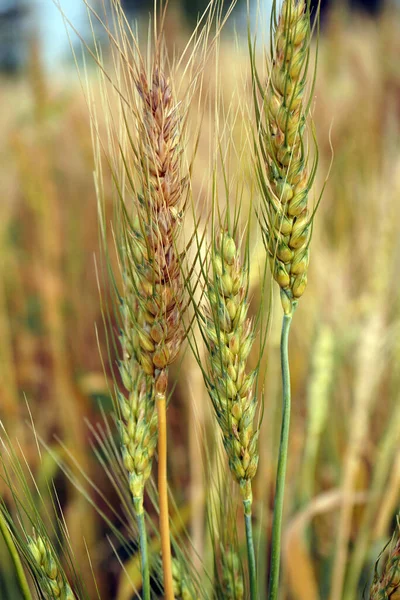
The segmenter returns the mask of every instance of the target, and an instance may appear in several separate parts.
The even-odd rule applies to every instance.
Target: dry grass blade
[[[285,534],[284,551],[288,572],[288,578],[290,586],[290,591],[294,598],[300,600],[313,599],[317,600],[319,596],[318,584],[311,560],[311,556],[305,540],[306,532],[313,519],[319,515],[331,512],[346,501],[350,502],[353,506],[366,503],[367,499],[366,495],[362,493],[354,494],[349,498],[345,498],[342,490],[331,490],[315,497],[299,512],[294,516],[288,526]],[[300,572],[299,565],[302,567]]]

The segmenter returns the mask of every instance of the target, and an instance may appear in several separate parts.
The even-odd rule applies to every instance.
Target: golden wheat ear
[[[272,18],[271,56],[269,60],[266,86],[262,84],[255,67],[253,50],[251,56],[257,125],[256,160],[256,169],[262,202],[260,221],[266,248],[271,264],[272,273],[280,288],[282,304],[285,314],[291,314],[306,289],[310,241],[315,210],[309,212],[309,195],[315,177],[318,157],[316,148],[315,157],[311,163],[307,146],[307,131],[312,125],[309,114],[310,90],[313,86],[313,78],[308,76],[310,57],[310,44],[312,31],[310,21],[310,5],[304,0],[284,0],[277,20]]]
[[[136,204],[136,217],[126,234],[132,248],[133,295],[130,310],[134,332],[132,352],[144,372],[154,380],[156,394],[167,394],[167,367],[177,358],[184,336],[184,329],[182,321],[182,311],[185,289],[176,244],[181,215],[186,198],[188,182],[188,174],[182,167],[183,136],[182,131],[182,116],[172,88],[159,65],[155,64],[150,82],[142,70],[137,79],[136,84],[142,102],[140,119],[137,124],[139,130],[140,160],[137,170],[141,180],[141,198]]]

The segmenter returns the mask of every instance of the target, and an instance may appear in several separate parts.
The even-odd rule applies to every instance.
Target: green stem
[[[288,351],[288,344],[289,332],[292,319],[292,313],[283,317],[281,337],[281,361],[282,383],[283,392],[282,397],[283,406],[282,409],[282,423],[276,483],[272,535],[272,542],[268,600],[277,600],[278,596],[280,563],[282,521],[288,448],[290,421],[291,401],[290,378]]]
[[[32,600],[32,596],[29,587],[23,567],[16,547],[6,521],[3,511],[0,508],[0,529],[14,565],[15,571],[21,592],[24,600]]]
[[[143,600],[151,600],[150,575],[149,571],[148,548],[147,535],[146,531],[145,518],[142,501],[140,503],[142,508],[136,511],[136,515],[139,532],[139,538],[141,558],[142,587],[143,593]]]
[[[250,600],[257,600],[258,596],[257,591],[257,585],[256,564],[254,547],[252,527],[252,511],[251,509],[252,505],[251,500],[244,500],[244,511],[246,535],[247,549],[249,571],[250,589]]]

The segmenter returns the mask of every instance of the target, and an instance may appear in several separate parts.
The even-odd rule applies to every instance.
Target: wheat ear
[[[134,199],[134,218],[130,218],[124,206],[120,210],[119,246],[123,285],[121,300],[122,323],[120,339],[122,348],[120,371],[126,395],[117,392],[121,417],[119,423],[124,464],[129,474],[129,482],[139,529],[142,560],[143,590],[146,600],[150,599],[150,585],[143,503],[144,489],[151,472],[153,456],[158,443],[158,483],[160,514],[160,525],[165,593],[166,599],[173,598],[166,462],[167,444],[166,417],[166,397],[168,381],[168,368],[178,354],[184,337],[182,310],[185,286],[180,266],[180,258],[175,245],[188,180],[181,175],[182,138],[181,133],[181,116],[171,85],[156,60],[149,77],[143,68],[138,70],[134,80],[139,97],[137,111],[138,146],[136,158],[136,172],[139,179],[139,190]]]
[[[222,549],[221,553],[222,569],[222,590],[223,598],[227,600],[243,600],[244,596],[244,588],[243,575],[240,560],[235,548],[229,547]]]
[[[305,132],[307,108],[304,96],[307,82],[307,69],[309,61],[310,25],[309,8],[304,0],[284,0],[273,38],[273,48],[267,88],[263,95],[263,104],[259,124],[259,137],[266,179],[262,181],[263,211],[263,231],[266,248],[271,261],[273,275],[281,288],[281,300],[285,314],[290,315],[306,288],[310,237],[312,221],[308,209],[308,196],[315,174],[315,163],[309,174]]]
[[[158,484],[160,511],[160,526],[165,592],[165,596],[168,600],[173,598],[173,585],[169,525],[167,466],[166,396],[168,381],[168,367],[178,355],[184,336],[182,313],[185,287],[175,244],[188,181],[182,174],[181,161],[182,153],[181,116],[171,85],[159,66],[155,64],[150,81],[143,69],[135,82],[141,99],[142,114],[138,124],[139,128],[142,196],[137,204],[137,216],[132,225],[129,237],[134,259],[133,280],[136,294],[130,313],[133,319],[132,351],[135,358],[146,376],[151,378],[158,418]]]
[[[195,591],[194,587],[191,582],[188,574],[182,562],[178,558],[174,558],[172,562],[173,583],[174,587],[174,595],[176,600],[199,600],[198,596]]]
[[[370,600],[388,600],[397,597],[400,590],[400,528],[398,524],[396,531],[393,536],[388,556],[380,573],[378,571],[379,558],[375,568],[375,573],[373,582],[370,591]]]
[[[259,217],[266,249],[271,263],[272,273],[280,288],[281,300],[284,312],[281,336],[281,362],[283,397],[282,424],[275,493],[269,590],[269,600],[277,600],[279,584],[280,554],[283,508],[290,421],[291,399],[288,341],[293,313],[306,288],[309,257],[309,248],[314,211],[310,216],[308,208],[308,195],[315,176],[317,161],[316,157],[310,170],[308,166],[308,151],[306,141],[306,127],[308,112],[308,103],[305,99],[311,32],[309,3],[304,0],[284,0],[277,20],[277,5],[274,0],[271,22],[271,53],[267,85],[264,89],[255,67],[253,47],[250,52],[257,123],[258,145],[256,155],[256,169],[262,200],[262,208]],[[261,95],[261,105],[257,99],[257,90]]]
[[[39,584],[42,592],[47,600],[76,600],[76,597],[72,591],[63,573],[60,569],[51,546],[45,539],[35,532],[28,540],[28,548],[34,563],[42,575]]]
[[[255,336],[253,323],[247,316],[249,305],[247,295],[247,272],[241,263],[238,249],[232,236],[227,231],[221,231],[214,242],[211,256],[212,274],[208,281],[206,293],[208,306],[201,320],[206,324],[204,330],[207,344],[209,369],[206,384],[222,434],[224,447],[229,461],[229,467],[234,478],[240,486],[244,507],[249,566],[251,594],[252,599],[257,597],[255,554],[252,536],[252,488],[251,483],[256,473],[258,462],[258,430],[254,425],[257,402],[254,390],[256,371],[247,371],[246,364]]]
[[[121,336],[121,343],[124,351],[123,359],[120,363],[121,378],[128,395],[127,397],[118,391],[116,392],[120,408],[120,418],[118,422],[122,447],[123,461],[129,476],[129,484],[138,526],[141,556],[141,562],[143,593],[145,600],[150,599],[150,578],[147,540],[143,502],[145,485],[151,473],[153,456],[157,445],[157,415],[154,398],[152,380],[142,370],[132,354],[131,320],[127,316],[125,320],[126,325]],[[124,312],[130,311],[129,294],[124,297],[122,306]]]

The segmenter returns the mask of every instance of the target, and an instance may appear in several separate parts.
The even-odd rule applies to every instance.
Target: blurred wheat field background
[[[368,596],[377,557],[395,530],[400,501],[400,292],[397,278],[400,260],[400,12],[389,6],[374,20],[339,7],[325,17],[320,37],[318,71],[312,109],[320,150],[317,190],[329,176],[314,228],[308,289],[294,321],[290,348],[293,404],[283,534],[283,575],[282,600],[351,600]],[[45,523],[52,511],[48,481],[54,481],[63,515],[75,562],[82,569],[89,598],[97,597],[96,584],[103,597],[129,600],[140,585],[140,565],[135,544],[125,548],[87,499],[70,480],[76,478],[90,490],[83,472],[99,487],[89,492],[116,530],[124,528],[112,511],[120,501],[96,455],[101,434],[98,426],[112,407],[109,391],[110,368],[101,362],[108,352],[100,298],[108,299],[112,294],[100,256],[91,131],[85,99],[76,76],[67,81],[54,78],[44,70],[39,46],[32,44],[28,69],[17,78],[2,76],[0,103],[0,178],[2,185],[0,210],[0,412],[3,468],[9,460],[5,430],[24,469],[33,495],[45,499],[37,505]],[[213,452],[204,450],[203,440],[214,443],[215,433],[207,395],[198,366],[188,350],[172,371],[172,382],[177,382],[168,408],[169,482],[173,495],[172,519],[177,535],[189,532],[193,545],[187,552],[194,565],[210,550],[207,465]],[[255,532],[260,579],[267,579],[280,414],[279,297],[273,303],[265,357],[264,408],[260,437],[260,461],[254,485]],[[237,104],[239,115],[231,132],[235,149],[243,142],[240,106],[251,105],[250,68],[245,39],[237,41],[232,34],[224,37],[220,48],[219,91],[222,95],[222,115],[236,111],[232,94],[243,84]],[[204,116],[192,177],[193,198],[208,212],[207,179],[214,124],[212,118],[213,77],[204,77]],[[0,538],[0,597],[11,600],[20,598],[6,548]],[[253,176],[248,153],[234,152],[232,170],[240,167],[245,181],[243,202],[249,202]],[[184,45],[185,35],[172,14],[166,30],[169,47]],[[0,480],[0,497],[10,509],[14,501],[3,469]],[[256,299],[261,290],[258,266],[251,271],[251,293]],[[261,241],[255,233],[251,252],[258,257]],[[159,549],[156,532],[149,542],[155,553]],[[40,446],[32,430],[31,420],[44,445]],[[212,499],[218,511],[223,494]],[[243,532],[237,529],[242,551]],[[225,485],[235,495],[230,479]],[[112,197],[111,184],[104,197]]]

